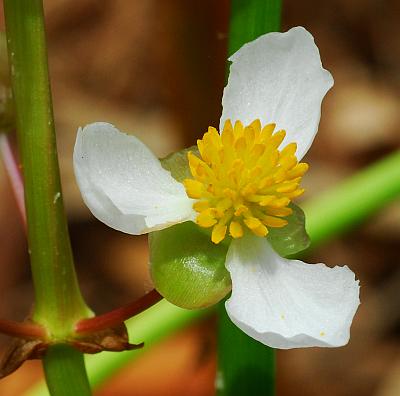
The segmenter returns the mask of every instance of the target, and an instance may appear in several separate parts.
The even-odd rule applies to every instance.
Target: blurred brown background
[[[85,297],[96,312],[104,312],[139,296],[152,287],[147,268],[147,238],[128,236],[108,228],[93,218],[82,202],[72,172],[72,151],[77,127],[95,121],[109,121],[125,131],[135,133],[160,156],[192,144],[211,125],[218,125],[223,82],[229,1],[144,0],[135,2],[118,0],[47,0],[45,4],[47,21],[50,63],[63,185],[78,273]],[[312,167],[305,181],[306,199],[332,186],[364,166],[400,147],[400,23],[400,2],[396,0],[302,0],[286,0],[283,5],[283,30],[302,24],[315,36],[324,65],[333,74],[336,84],[324,102],[320,132],[307,158]],[[310,262],[322,261],[330,265],[347,263],[362,281],[362,304],[356,316],[349,346],[337,349],[309,349],[278,352],[278,396],[346,396],[400,396],[400,276],[398,252],[400,244],[400,204],[398,200],[357,228],[314,252]],[[107,383],[97,394],[102,396],[121,395],[212,396],[215,365],[214,319],[210,319],[182,332],[156,347]],[[22,319],[29,311],[33,295],[24,233],[3,167],[0,162],[0,317]],[[29,362],[11,376],[0,382],[0,395],[17,396],[42,376],[40,362]],[[2,336],[0,349],[8,340]]]

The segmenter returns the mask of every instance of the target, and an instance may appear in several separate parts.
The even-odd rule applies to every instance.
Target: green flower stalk
[[[15,103],[16,127],[25,188],[25,203],[27,216],[28,238],[32,272],[35,290],[35,303],[32,320],[46,329],[46,344],[54,344],[66,342],[73,333],[74,325],[78,320],[93,315],[81,296],[75,272],[61,190],[48,71],[42,0],[4,0],[7,44],[10,63],[12,90]],[[46,356],[45,370],[48,382],[58,384],[52,387],[52,393],[59,395],[70,395],[70,384],[81,383],[76,388],[81,396],[90,394],[86,374],[83,366],[81,353],[77,351],[69,355],[68,364],[77,367],[72,378],[64,375],[71,371],[60,369],[63,364],[51,345]],[[31,356],[40,356],[36,346],[32,345]],[[22,358],[21,353],[14,351],[14,359]]]

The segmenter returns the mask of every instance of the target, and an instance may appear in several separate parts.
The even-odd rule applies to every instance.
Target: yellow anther
[[[198,164],[199,164],[200,160],[197,156],[195,156],[190,150],[188,153],[188,160],[190,169],[193,176],[194,176],[197,171],[196,169]]]
[[[279,228],[284,226],[287,225],[288,222],[285,220],[277,217],[269,216],[265,216],[262,221],[264,225],[275,228]]]
[[[279,161],[280,164],[283,169],[288,170],[292,169],[297,164],[297,160],[295,156],[285,156],[287,157],[280,158]]]
[[[250,195],[249,194],[246,198],[247,201],[252,202],[258,203],[264,199],[265,197],[264,195],[254,194]]]
[[[292,179],[293,178],[302,177],[307,171],[309,167],[307,163],[298,163],[296,166],[289,171],[287,173],[288,178]]]
[[[235,141],[234,146],[239,155],[244,153],[243,152],[246,150],[247,147],[246,138],[243,136],[241,136]]]
[[[262,225],[261,221],[257,218],[253,217],[249,217],[244,219],[244,222],[249,229],[253,230],[261,226]]]
[[[298,189],[290,193],[288,193],[286,194],[289,199],[293,199],[298,197],[302,195],[305,191],[304,189]]]
[[[286,133],[284,130],[280,130],[273,135],[272,136],[269,140],[268,144],[275,148],[279,147],[286,135]]]
[[[213,211],[210,209],[206,209],[199,214],[196,219],[198,225],[202,226],[200,227],[208,228],[216,224],[217,222],[217,220],[215,219]]]
[[[184,180],[184,185],[189,197],[197,200],[192,207],[198,214],[196,220],[199,225],[206,228],[212,227],[212,234],[211,238],[214,243],[219,243],[225,238],[228,231],[231,238],[241,238],[247,231],[261,237],[268,235],[268,227],[284,227],[288,221],[282,218],[291,214],[292,210],[288,205],[292,199],[302,194],[304,190],[299,187],[301,178],[308,169],[308,164],[298,162],[295,155],[297,145],[292,142],[280,151],[278,148],[287,134],[282,130],[274,133],[275,124],[269,124],[262,127],[260,120],[256,120],[245,127],[239,120],[232,126],[231,120],[226,120],[221,136],[215,128],[210,127],[201,140],[197,142],[201,158],[189,152],[188,157],[189,165],[193,178]]]
[[[275,208],[267,207],[265,210],[265,212],[269,215],[275,216],[279,216],[283,217],[291,215],[293,212],[293,210],[292,209],[287,207],[283,208]]]
[[[216,208],[219,211],[223,213],[228,209],[232,207],[232,199],[228,198],[224,198],[226,199],[222,199],[217,203]]]
[[[285,147],[280,153],[280,157],[282,158],[288,156],[294,156],[297,149],[297,144],[295,143],[291,143],[286,146]]]
[[[264,152],[266,148],[267,147],[263,144],[259,143],[257,144],[255,144],[250,154],[255,157],[260,157]]]
[[[190,198],[197,199],[201,198],[203,193],[204,187],[204,185],[200,182],[196,180],[192,179],[184,179],[184,184],[187,194]]]
[[[278,169],[275,174],[274,173],[273,179],[276,184],[278,184],[282,182],[286,179],[286,171],[284,169],[280,168],[278,168]]]
[[[222,241],[225,237],[227,229],[227,227],[226,225],[218,224],[213,228],[211,239],[215,244],[217,244]]]
[[[232,123],[230,119],[227,119],[224,123],[223,132],[230,131],[233,133],[233,127]],[[221,133],[222,135],[222,132]]]
[[[249,171],[249,175],[250,179],[254,179],[255,178],[262,173],[263,170],[261,166],[258,165]]]
[[[260,133],[262,127],[261,125],[261,121],[258,119],[257,119],[253,121],[249,126],[255,130],[255,132]]]
[[[235,211],[234,214],[237,217],[241,216],[242,214],[247,212],[248,211],[248,207],[244,205],[238,205],[238,206]]]
[[[296,190],[298,186],[298,183],[296,182],[289,183],[291,182],[287,183],[285,183],[280,187],[279,187],[275,190],[280,193],[287,193],[292,192]]]
[[[239,238],[243,236],[243,229],[240,223],[236,221],[232,221],[230,224],[229,228],[229,232],[232,237],[235,238]]]
[[[255,184],[248,183],[241,191],[241,195],[244,196],[248,196],[256,193],[257,191],[257,186],[253,185]]]
[[[206,150],[206,146],[203,141],[203,140],[198,139],[197,141],[197,145],[202,158],[208,163],[211,163],[211,159],[210,159]]]
[[[264,178],[259,182],[258,187],[261,190],[273,184],[274,182],[274,180],[272,176],[268,176]]]
[[[249,145],[249,146],[254,143],[255,139],[256,133],[255,129],[251,126],[247,126],[244,130],[244,136],[246,140],[247,145]]]
[[[268,205],[273,208],[282,208],[286,206],[290,203],[290,199],[287,197],[283,197],[281,198],[276,199],[272,201],[268,204]]]
[[[194,211],[195,210],[197,212],[201,212],[209,208],[210,206],[208,205],[210,205],[209,201],[198,201],[193,204]]]
[[[238,194],[237,193],[237,192],[229,188],[225,188],[223,191],[223,194],[227,197],[231,199],[233,201],[235,200]]]
[[[232,146],[234,141],[234,137],[232,124],[231,124],[230,120],[229,120],[225,122],[225,124],[222,135],[221,134],[221,139],[223,146]]]
[[[238,138],[243,135],[244,127],[241,121],[237,120],[235,123],[234,128],[234,132],[235,138]]]
[[[232,168],[230,172],[241,172],[243,170],[244,164],[243,160],[241,159],[235,159],[232,164]]]
[[[269,195],[265,195],[262,200],[261,199],[259,205],[264,207],[267,206],[276,199],[276,196]]]
[[[272,134],[276,126],[276,124],[272,123],[270,124],[266,124],[268,125],[264,126],[261,132],[261,136],[260,137],[262,141],[264,141],[271,137]]]
[[[210,141],[206,143],[210,144],[210,143],[215,147],[219,147],[220,143],[220,136],[217,130],[213,127],[209,127],[207,132],[205,135],[209,140]]]
[[[254,234],[261,237],[265,237],[268,233],[268,228],[265,226],[261,224],[260,226],[256,228],[251,230]]]

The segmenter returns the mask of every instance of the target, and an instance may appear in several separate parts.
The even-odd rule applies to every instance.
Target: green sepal
[[[180,182],[188,178],[193,178],[190,170],[187,156],[190,151],[199,156],[200,156],[197,146],[191,146],[180,151],[172,153],[164,158],[160,159],[161,164],[163,168],[169,171],[174,179]]]
[[[310,244],[310,239],[305,228],[305,216],[303,210],[292,202],[289,206],[293,211],[293,213],[285,218],[288,222],[288,224],[281,228],[269,228],[269,233],[267,237],[268,240],[278,254],[284,257],[290,256],[306,249]]]
[[[202,232],[198,226],[192,222],[185,222],[160,231],[151,232],[149,236],[150,256],[150,272],[157,291],[170,302],[180,307],[189,309],[202,308],[215,304],[226,296],[231,289],[231,281],[229,273],[224,266],[229,243],[212,244],[209,236]]]

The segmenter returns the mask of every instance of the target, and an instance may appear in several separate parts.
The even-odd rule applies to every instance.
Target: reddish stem
[[[3,160],[12,188],[17,204],[19,210],[24,224],[26,227],[26,214],[24,198],[24,187],[23,182],[19,168],[14,155],[7,135],[0,133],[0,152],[2,156]]]
[[[37,338],[46,339],[46,333],[45,329],[41,326],[31,323],[23,323],[4,319],[0,319],[0,332],[8,335],[17,337],[22,338],[31,338],[35,339]]]
[[[92,318],[80,320],[75,327],[75,331],[78,333],[91,333],[113,327],[122,323],[126,320],[142,312],[160,301],[163,297],[154,289],[137,300],[123,307],[118,308],[109,312]]]

